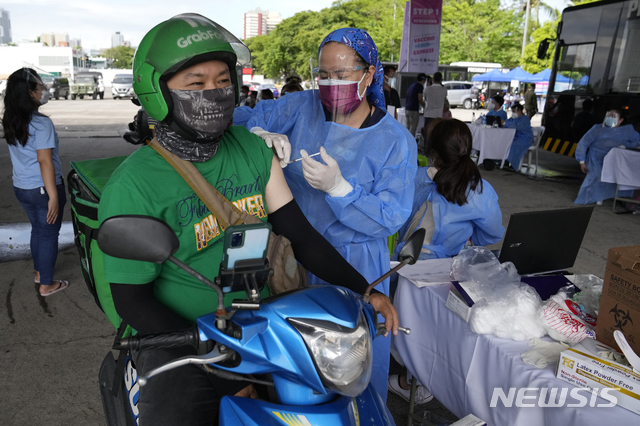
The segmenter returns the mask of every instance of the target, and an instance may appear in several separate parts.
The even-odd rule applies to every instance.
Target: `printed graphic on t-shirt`
[[[196,240],[196,246],[198,251],[208,246],[211,241],[220,236],[224,229],[218,222],[216,218],[195,194],[179,202],[177,206],[180,219],[181,217],[180,226],[187,226],[193,222],[194,217],[199,218],[205,215],[205,217],[193,224]],[[255,182],[248,184],[239,184],[237,175],[233,175],[229,178],[221,179],[216,185],[216,189],[228,199],[232,199],[240,195],[253,194],[232,202],[237,209],[258,218],[266,218],[267,214],[264,202],[264,196],[260,193],[254,193],[260,191],[259,182],[260,177],[256,178]]]

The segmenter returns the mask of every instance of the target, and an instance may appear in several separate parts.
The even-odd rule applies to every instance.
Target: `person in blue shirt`
[[[417,144],[409,131],[386,111],[383,90],[383,71],[374,42],[366,32],[360,29],[345,28],[334,31],[326,37],[319,47],[319,65],[317,69],[319,89],[289,94],[281,99],[261,101],[255,108],[236,108],[233,123],[243,125],[275,147],[284,169],[284,175],[297,203],[312,225],[371,283],[390,269],[390,262],[387,239],[396,232],[409,217],[414,194],[414,179],[417,167]],[[375,339],[372,384],[386,402],[390,339]],[[388,296],[388,278],[375,288]],[[291,152],[303,160],[289,164]],[[317,277],[309,276],[312,284],[322,283]],[[313,158],[307,155],[318,153],[322,156]]]
[[[575,152],[575,157],[580,163],[581,169],[586,175],[574,204],[585,204],[596,203],[601,206],[603,200],[615,197],[616,184],[601,182],[602,169],[605,155],[614,147],[635,148],[639,147],[640,136],[631,124],[623,125],[625,118],[623,110],[612,110],[607,113],[603,124],[596,124],[582,137]],[[618,196],[623,197],[631,196],[633,191],[618,191]]]
[[[410,220],[403,225],[399,232],[399,243],[392,254],[395,259],[409,237],[418,229],[425,229],[426,233],[419,259],[438,259],[456,256],[470,240],[475,245],[487,245],[496,243],[502,239],[505,231],[497,194],[489,183],[481,178],[480,171],[470,156],[472,145],[472,136],[467,124],[455,119],[436,119],[430,126],[428,135],[429,145],[428,156],[433,167],[419,168],[416,177],[416,191]],[[388,382],[390,391],[408,400],[410,387],[406,374],[390,376]],[[420,385],[416,392],[416,404],[425,403],[432,399],[432,395],[427,389]]]
[[[35,272],[35,283],[39,285],[39,295],[49,296],[65,289],[70,284],[65,280],[54,280],[53,276],[58,250],[58,237],[61,226],[63,209],[66,199],[59,156],[59,140],[51,119],[39,112],[39,108],[48,102],[49,93],[41,79],[33,69],[23,68],[9,75],[4,101],[4,110],[2,121],[4,136],[8,144],[13,170],[12,180],[16,197],[27,214],[32,226],[30,246]]]
[[[506,120],[504,127],[508,128],[512,128],[516,130],[513,141],[510,148],[509,154],[507,158],[508,163],[517,171],[520,167],[521,161],[528,150],[532,145],[534,141],[533,129],[529,117],[524,114],[524,106],[515,101],[511,109],[512,117]]]
[[[500,95],[494,95],[489,102],[487,106],[488,111],[487,116],[498,116],[501,120],[501,126],[505,126],[504,125],[507,119],[507,114],[502,108],[504,102],[504,98]]]
[[[407,91],[405,105],[405,109],[406,125],[411,134],[415,136],[420,117],[419,112],[420,106],[425,107],[424,90],[425,81],[427,81],[428,77],[425,73],[419,73],[417,76],[417,81],[410,85]]]

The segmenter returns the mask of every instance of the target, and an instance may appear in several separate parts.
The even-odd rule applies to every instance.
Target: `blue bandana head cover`
[[[359,54],[370,66],[373,65],[376,70],[371,84],[367,91],[367,99],[373,105],[382,109],[386,109],[385,99],[382,85],[383,81],[383,68],[379,60],[377,48],[374,42],[367,32],[361,29],[355,28],[343,28],[334,31],[325,37],[320,46],[318,51],[318,55],[325,44],[329,42],[339,42],[349,47]]]

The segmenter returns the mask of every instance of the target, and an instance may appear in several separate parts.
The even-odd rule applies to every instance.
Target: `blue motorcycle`
[[[220,401],[219,425],[395,425],[389,410],[369,382],[372,368],[372,340],[387,331],[377,324],[377,314],[367,299],[373,287],[405,265],[415,263],[424,238],[424,230],[418,231],[407,243],[399,255],[400,264],[370,285],[363,297],[341,287],[329,285],[313,286],[284,293],[261,300],[259,278],[267,265],[248,267],[240,271],[225,271],[235,276],[239,274],[248,299],[234,302],[230,308],[222,306],[223,288],[195,271],[173,256],[179,245],[178,239],[168,225],[154,218],[138,216],[120,216],[106,220],[99,229],[98,243],[103,252],[115,257],[159,263],[171,261],[216,291],[219,303],[215,312],[199,318],[193,328],[184,332],[150,336],[134,336],[121,339],[119,348],[131,350],[149,350],[154,348],[193,345],[203,355],[180,358],[152,370],[145,376],[138,376],[129,357],[125,358],[121,392],[117,392],[110,377],[117,377],[115,361],[110,353],[102,366],[100,380],[107,425],[137,425],[137,391],[157,374],[188,364],[202,364],[211,373],[229,379],[242,380],[265,386],[268,390],[266,398],[256,399],[228,396]],[[410,330],[399,328],[408,335]],[[230,286],[238,286],[233,279]]]

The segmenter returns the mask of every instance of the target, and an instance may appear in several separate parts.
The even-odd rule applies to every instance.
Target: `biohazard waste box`
[[[609,346],[620,349],[616,343],[613,334],[614,330],[620,330],[625,336],[628,342],[635,352],[640,354],[640,245],[627,247],[613,248],[609,250],[596,330],[596,336],[597,340]]]

